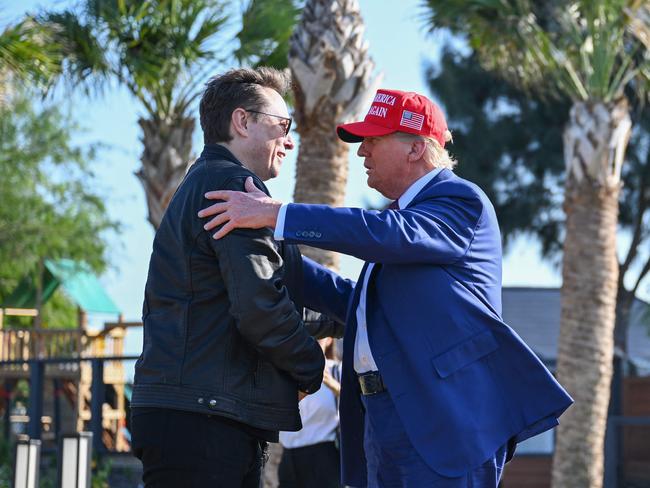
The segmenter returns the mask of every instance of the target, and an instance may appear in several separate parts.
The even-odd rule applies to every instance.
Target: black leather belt
[[[377,394],[388,390],[387,389],[379,372],[377,371],[371,371],[364,373],[358,374],[358,378],[362,394],[365,396]]]

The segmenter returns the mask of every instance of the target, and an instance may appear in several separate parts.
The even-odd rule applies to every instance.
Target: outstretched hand
[[[255,186],[252,177],[248,177],[245,182],[245,192],[225,190],[210,191],[205,194],[205,198],[212,200],[221,200],[221,201],[199,211],[197,216],[201,218],[216,216],[204,225],[204,229],[209,231],[219,226],[224,225],[213,235],[213,239],[220,239],[236,228],[252,228],[275,227],[278,213],[282,203],[271,198]]]
[[[335,379],[330,372],[326,365],[323,376],[323,382],[337,397],[340,396],[340,391],[341,387],[340,382]]]

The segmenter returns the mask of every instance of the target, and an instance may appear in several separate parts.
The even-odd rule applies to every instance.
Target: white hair
[[[402,132],[396,132],[395,135],[402,140],[410,142],[414,140],[421,140],[425,142],[426,148],[423,157],[424,160],[436,168],[445,168],[453,170],[457,163],[457,161],[453,159],[445,148],[435,139],[431,137],[424,136]],[[443,135],[445,142],[449,142],[453,140],[450,130],[446,130]]]

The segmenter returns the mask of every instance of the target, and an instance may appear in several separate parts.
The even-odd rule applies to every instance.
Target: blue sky
[[[139,320],[150,252],[154,232],[146,218],[146,207],[143,190],[134,173],[140,166],[139,158],[141,153],[140,130],[136,120],[142,112],[137,103],[122,88],[109,89],[103,98],[90,99],[80,96],[60,97],[61,103],[68,103],[73,114],[86,131],[75,136],[76,145],[98,140],[109,147],[99,155],[95,168],[99,192],[105,197],[110,215],[122,223],[125,231],[117,238],[111,239],[111,254],[114,267],[100,278],[127,320]],[[442,37],[425,34],[420,8],[421,0],[360,0],[361,11],[366,23],[366,35],[377,70],[383,73],[382,87],[416,91],[431,96],[424,80],[424,65],[437,60]],[[509,248],[504,264],[504,285],[547,286],[559,286],[561,281],[557,270],[539,259],[539,247],[535,242],[521,237]],[[362,206],[367,202],[380,201],[379,194],[366,187],[361,160],[355,156],[356,145],[352,145],[346,204],[352,206]],[[285,162],[280,176],[268,184],[273,196],[289,202],[293,192],[296,150]],[[47,2],[28,0],[17,2],[0,1],[0,25],[40,6],[65,5],[70,2]],[[347,257],[342,260],[342,274],[355,278],[360,269],[360,262]],[[130,331],[127,343],[127,353],[140,353],[141,335]],[[199,129],[195,135],[194,153],[201,152],[201,134]],[[648,297],[648,287],[642,287],[642,296]],[[458,164],[472,164],[469,160]]]

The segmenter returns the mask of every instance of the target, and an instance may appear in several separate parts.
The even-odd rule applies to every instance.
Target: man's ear
[[[407,156],[409,162],[414,162],[418,161],[423,158],[426,150],[426,141],[422,139],[417,139],[413,141],[412,140],[409,152]]]
[[[234,132],[242,137],[248,137],[248,130],[247,126],[248,118],[248,113],[242,108],[237,108],[232,112],[231,119],[231,127]]]

